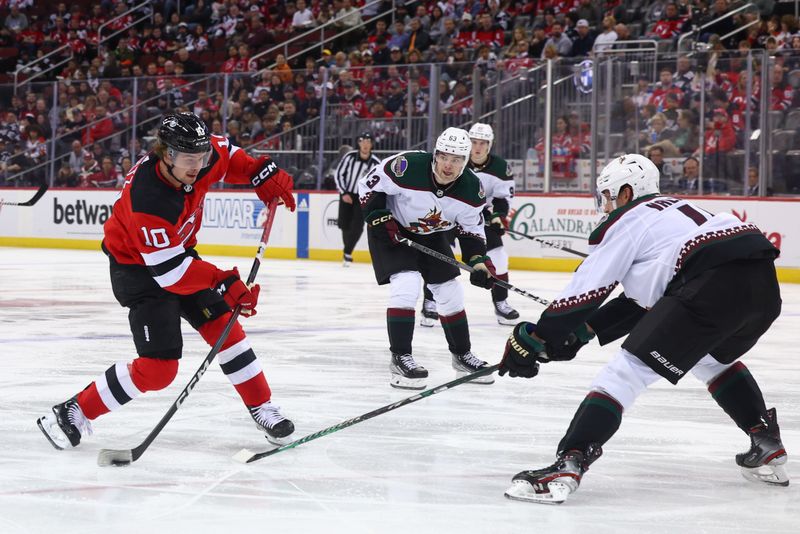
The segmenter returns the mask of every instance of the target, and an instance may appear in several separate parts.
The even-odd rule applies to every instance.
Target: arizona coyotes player
[[[163,117],[153,151],[139,161],[128,173],[121,194],[104,229],[103,250],[109,257],[112,289],[121,306],[129,308],[129,321],[138,356],[128,363],[115,363],[73,398],[52,407],[52,412],[36,421],[48,440],[58,449],[77,446],[84,435],[91,434],[91,420],[119,408],[145,392],[163,389],[174,380],[182,353],[180,318],[185,318],[210,346],[216,342],[229,319],[233,307],[241,303],[243,316],[255,315],[259,285],[247,287],[236,269],[225,271],[200,258],[195,250],[196,234],[201,226],[204,197],[212,184],[222,181],[241,184],[252,183],[259,198],[266,203],[278,197],[293,212],[292,178],[267,157],[255,160],[222,136],[210,136],[204,123],[192,113],[172,113]],[[293,423],[281,415],[279,408],[271,403],[271,392],[261,367],[238,321],[224,342],[217,358],[223,371],[238,392],[256,423],[270,441],[278,443],[285,441],[294,429]]]
[[[491,125],[483,123],[475,123],[468,132],[472,144],[468,168],[479,177],[485,193],[486,201],[483,213],[484,220],[489,223],[485,233],[487,245],[487,256],[491,259],[496,271],[495,277],[508,283],[508,270],[509,256],[503,245],[502,238],[507,227],[507,220],[514,189],[514,178],[507,161],[491,153],[494,135]],[[514,325],[519,316],[518,312],[507,303],[508,289],[495,285],[491,291],[494,310],[498,323],[502,325]],[[425,326],[433,326],[437,317],[436,304],[426,286],[420,325]]]
[[[486,253],[482,211],[486,199],[479,178],[466,167],[471,145],[467,132],[457,128],[448,128],[437,138],[434,154],[419,152],[404,152],[384,160],[359,181],[359,196],[367,224],[368,243],[378,285],[390,284],[390,296],[387,319],[391,356],[391,386],[408,389],[424,389],[428,371],[417,364],[412,356],[412,345],[416,305],[423,279],[428,285],[437,303],[440,318],[452,357],[452,365],[459,375],[471,373],[488,364],[472,354],[462,286],[455,280],[460,273],[458,268],[399,243],[397,238],[404,237],[451,257],[453,253],[446,232],[454,227],[460,239],[463,255],[476,270],[470,277],[471,284],[489,289],[494,285],[492,276],[494,268]],[[493,377],[487,376],[473,382],[492,383]]]
[[[560,296],[543,312],[537,324],[522,322],[515,327],[507,344],[499,373],[531,378],[537,374],[540,362],[571,359],[596,334],[602,345],[630,333],[616,357],[600,371],[559,444],[556,462],[545,469],[518,472],[506,494],[511,499],[560,504],[576,489],[589,465],[602,455],[602,447],[620,427],[623,413],[648,386],[664,377],[674,385],[689,372],[706,384],[713,398],[751,440],[750,450],[735,457],[746,479],[784,487],[790,482],[783,466],[787,461],[774,408],[768,410],[757,382],[739,358],[752,347],[780,313],[781,299],[773,261],[780,253],[755,226],[724,212],[714,215],[684,200],[659,195],[659,171],[647,157],[630,153],[607,164],[597,179],[597,188],[606,218],[589,237],[590,252]],[[619,282],[624,286],[626,295],[640,305],[640,313],[627,313],[627,325],[621,325],[615,301],[598,308]]]

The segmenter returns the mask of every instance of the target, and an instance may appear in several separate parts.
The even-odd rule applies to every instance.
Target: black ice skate
[[[291,441],[290,435],[294,432],[294,426],[291,420],[284,417],[280,412],[280,408],[268,401],[259,406],[248,406],[249,411],[258,428],[265,433],[267,440],[276,445],[283,445]]]
[[[545,469],[521,471],[512,478],[512,486],[506,490],[505,495],[508,499],[548,504],[560,504],[566,501],[567,497],[578,489],[582,476],[588,469],[589,465],[602,455],[601,446],[590,444],[585,451],[571,450],[560,453],[555,463]]]
[[[736,455],[736,462],[740,467],[745,478],[754,482],[762,482],[770,485],[789,486],[789,479],[784,466],[787,460],[787,455],[780,437],[780,431],[777,421],[775,408],[770,408],[762,417],[762,423],[751,429],[749,433],[751,441],[751,447],[749,451]]]
[[[411,354],[393,354],[391,358],[390,369],[391,373],[390,386],[401,389],[424,389],[426,380],[428,376],[428,371],[423,367],[418,365]]]
[[[436,325],[439,320],[435,301],[424,299],[422,308],[420,321],[420,325],[424,327],[432,327]]]
[[[52,407],[52,413],[38,419],[37,424],[50,443],[59,450],[75,447],[81,442],[81,437],[92,434],[91,422],[86,418],[77,402],[76,396],[65,402]]]
[[[455,371],[458,378],[466,375],[471,374],[488,365],[485,361],[481,360],[469,351],[462,355],[452,353],[452,366]],[[490,374],[469,381],[470,383],[483,384],[490,384],[494,383],[494,377]]]
[[[507,300],[494,302],[495,313],[498,323],[502,325],[516,325],[520,316],[518,312],[507,303]]]
[[[343,267],[348,268],[352,265],[353,261],[353,258],[351,254],[348,254],[344,253],[343,256]]]

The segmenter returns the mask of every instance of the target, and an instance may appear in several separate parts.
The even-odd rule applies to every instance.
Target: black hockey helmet
[[[374,143],[374,139],[372,135],[369,131],[365,131],[358,135],[358,136],[356,140],[358,141],[365,140],[369,140]]]
[[[162,119],[157,136],[159,142],[175,152],[193,154],[206,153],[211,150],[209,130],[201,119],[191,112],[183,112],[181,113],[169,113]]]

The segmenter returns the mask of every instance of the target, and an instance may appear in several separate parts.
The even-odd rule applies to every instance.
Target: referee
[[[373,138],[370,132],[364,132],[357,137],[358,150],[352,150],[343,156],[335,172],[335,181],[340,195],[338,225],[342,232],[343,238],[343,267],[349,267],[353,260],[352,252],[362,234],[364,222],[358,196],[358,180],[370,171],[370,170],[381,161],[372,153],[373,147]]]

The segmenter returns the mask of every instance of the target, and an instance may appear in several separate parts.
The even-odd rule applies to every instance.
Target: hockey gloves
[[[590,332],[586,324],[582,323],[580,327],[569,335],[563,345],[557,346],[546,344],[546,352],[550,360],[555,361],[563,361],[572,360],[580,349],[595,337],[594,333]]]
[[[220,281],[217,285],[215,289],[219,295],[223,297],[226,303],[232,309],[237,305],[241,305],[240,314],[247,317],[256,315],[256,307],[260,290],[259,284],[254,284],[249,287],[242,281],[239,275],[238,269],[235,267],[229,271],[220,271],[219,276]]]
[[[498,375],[503,376],[507,373],[512,377],[518,377],[533,378],[538,374],[540,357],[544,355],[546,362],[545,344],[534,338],[531,334],[536,324],[528,322],[519,322],[514,328],[506,344]]]
[[[489,224],[490,228],[494,231],[500,236],[504,235],[506,230],[508,226],[506,217],[502,214],[496,212],[491,215],[491,218]]]
[[[393,245],[399,244],[399,238],[402,237],[399,233],[399,227],[390,210],[386,209],[378,209],[369,213],[365,219],[368,226],[369,232],[373,235],[375,239]]]
[[[283,202],[290,211],[294,211],[296,206],[294,198],[292,194],[293,180],[291,176],[277,166],[277,164],[268,157],[263,156],[252,164],[250,168],[251,174],[251,183],[254,188],[256,193],[260,200],[267,204],[272,200],[278,198]]]
[[[495,268],[490,258],[486,256],[481,256],[475,255],[468,262],[469,266],[474,268],[470,275],[470,282],[475,286],[487,289],[491,289],[494,285]]]

